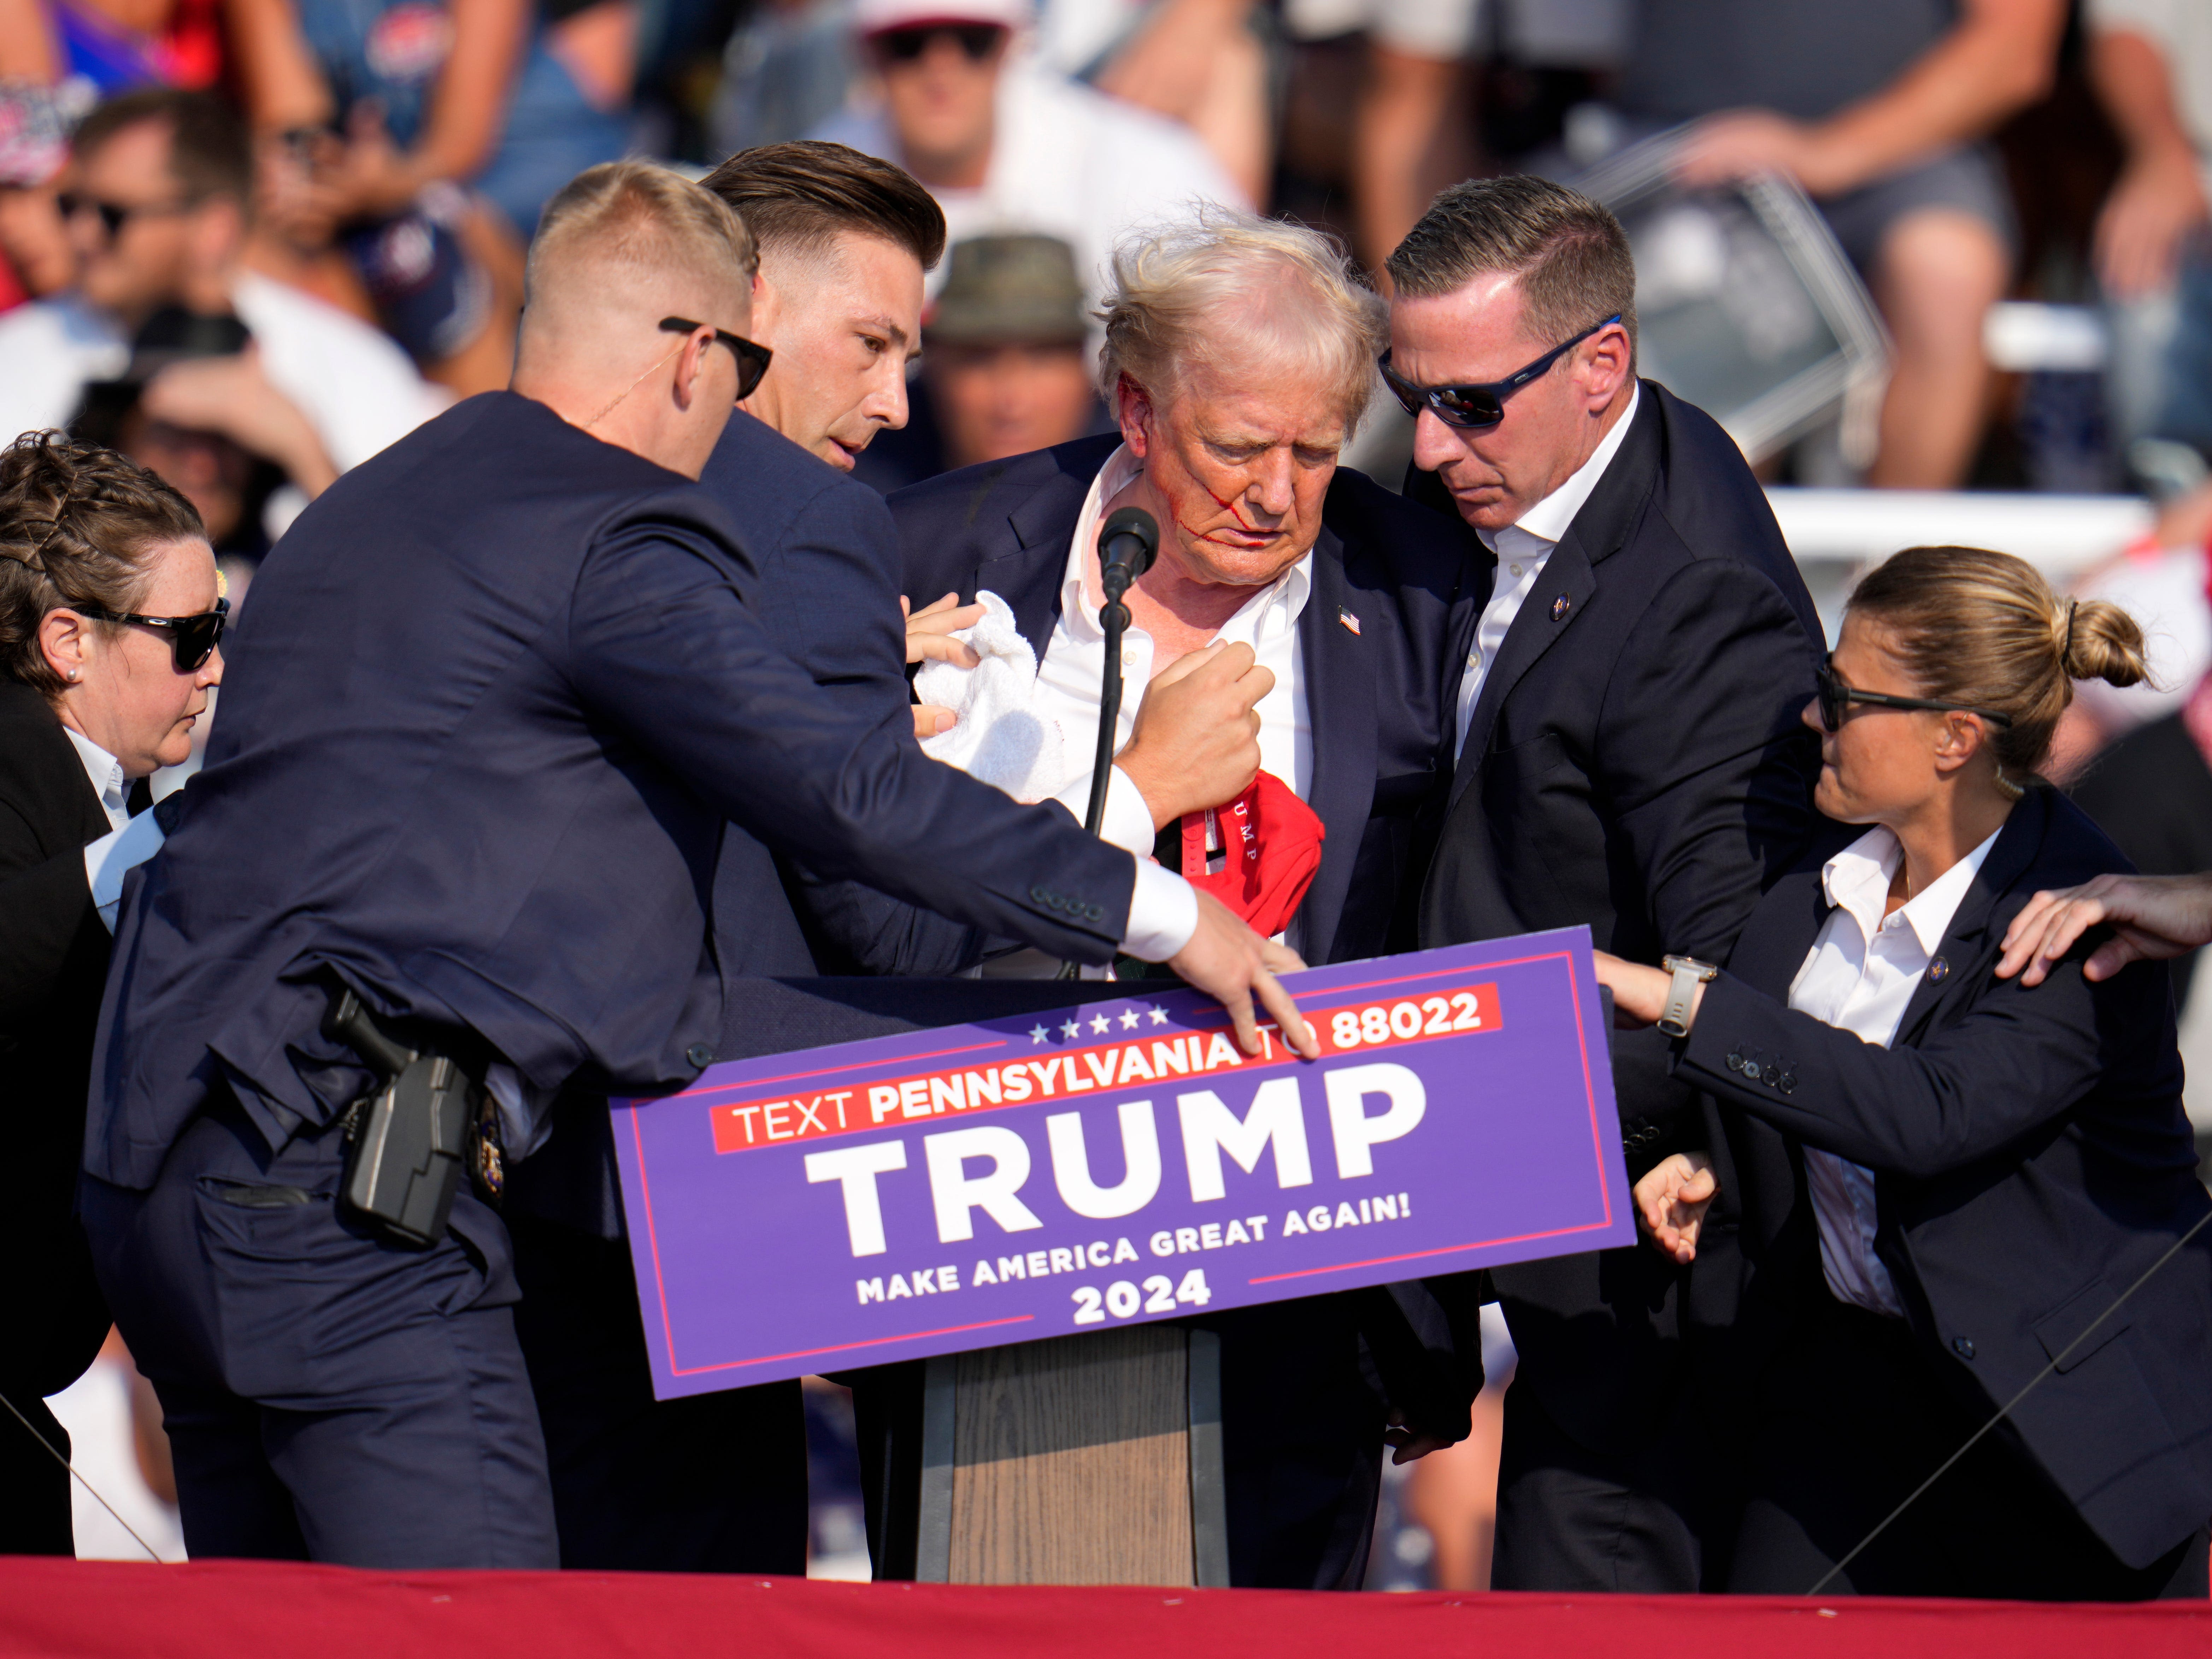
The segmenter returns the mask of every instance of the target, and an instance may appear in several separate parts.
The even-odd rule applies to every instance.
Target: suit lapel
[[[1729,957],[1727,966],[1732,975],[1778,1000],[1784,1000],[1830,912],[1821,875],[1821,864],[1816,862],[1784,876],[1748,919]]]
[[[1660,402],[1656,387],[1641,397],[1632,424],[1585,503],[1553,550],[1501,644],[1474,709],[1453,777],[1449,800],[1455,805],[1488,754],[1504,702],[1530,669],[1579,620],[1599,586],[1595,569],[1623,545],[1658,480],[1661,458]]]
[[[978,564],[974,579],[975,589],[995,592],[1009,605],[1018,629],[1042,664],[1056,621],[1070,543],[1092,479],[1110,453],[1109,449],[1087,472],[1061,471],[1010,509],[1006,520],[1015,547]]]
[[[1451,799],[1455,805],[1487,753],[1502,704],[1516,684],[1578,622],[1597,586],[1595,573],[1574,526],[1556,545],[1498,648],[1474,711],[1453,778]]]
[[[1948,927],[1927,973],[1916,988],[1899,1024],[1892,1048],[1914,1045],[1946,996],[1977,986],[1987,972],[1986,959],[1993,956],[1996,941],[1990,937],[1996,905],[2038,857],[2048,824],[2050,807],[2047,793],[2038,788],[2017,804]],[[1945,965],[1940,976],[1934,969],[1936,961]]]
[[[1302,953],[1315,962],[1324,961],[1335,934],[1374,796],[1376,738],[1373,644],[1366,635],[1353,633],[1339,620],[1351,596],[1344,566],[1347,550],[1335,531],[1325,525],[1314,547],[1311,587],[1299,622],[1306,707],[1312,738],[1312,770],[1307,802],[1327,828],[1321,864],[1298,914],[1296,937]],[[1369,626],[1384,626],[1379,616]]]

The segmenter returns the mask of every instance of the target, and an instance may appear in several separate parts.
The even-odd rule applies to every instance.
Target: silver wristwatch
[[[1658,1030],[1672,1037],[1686,1036],[1697,986],[1714,980],[1719,970],[1715,965],[1686,957],[1670,955],[1662,957],[1662,966],[1672,976],[1665,1005],[1656,1022]]]

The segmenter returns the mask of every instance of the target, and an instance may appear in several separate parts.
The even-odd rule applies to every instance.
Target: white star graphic
[[[1080,1026],[1076,1021],[1070,1020],[1064,1023],[1060,1029],[1066,1037],[1073,1038],[1079,1035]]]
[[[1169,1017],[1165,1010],[1152,1005],[1147,1011],[1151,1023],[1156,1025],[1167,1023]]]
[[[1043,1025],[1040,1024],[1031,1030],[1030,1034],[1034,1044],[1041,1044],[1045,1041],[1048,1034],[1047,1029]]]
[[[1109,1029],[1110,1021],[1103,1015],[1094,1016],[1091,1023],[1093,1031],[1103,1034]]]
[[[1124,1030],[1132,1030],[1138,1026],[1139,1019],[1137,1011],[1133,1008],[1123,1012],[1120,1018],[1120,1023]]]

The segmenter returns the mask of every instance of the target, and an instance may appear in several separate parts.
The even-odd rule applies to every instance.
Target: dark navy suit
[[[1601,950],[1655,964],[1667,951],[1721,960],[1773,876],[1794,860],[1809,832],[1816,741],[1800,721],[1822,652],[1820,623],[1759,486],[1727,434],[1701,411],[1647,380],[1629,431],[1509,628],[1481,689],[1451,781],[1431,814],[1436,850],[1419,893],[1418,940],[1424,948],[1586,924]],[[1493,1270],[1521,1362],[1507,1405],[1495,1583],[1500,1589],[1697,1590],[1706,1533],[1727,1523],[1680,1364],[1685,1273],[1640,1244]],[[1665,1042],[1649,1031],[1616,1036],[1613,1071],[1632,1176],[1671,1150],[1706,1144],[1711,1133],[1692,1091],[1669,1076]],[[1414,474],[1408,493],[1447,501],[1434,476]],[[1694,1273],[1721,1275],[1719,1237]]]
[[[1887,1049],[1787,1008],[1788,992],[1827,916],[1820,863],[1860,831],[1838,830],[1774,887],[1746,922],[1723,975],[1707,988],[1676,1075],[1723,1103],[1719,1177],[1741,1194],[1747,1283],[1729,1328],[1740,1376],[1764,1376],[1747,1413],[1756,1425],[1751,1504],[1730,1588],[1802,1594],[2003,1403],[2058,1360],[1997,1431],[1848,1571],[1841,1586],[1887,1593],[2077,1598],[2153,1593],[2166,1586],[2194,1534],[2194,1595],[2205,1595],[2203,1534],[2212,1494],[2212,1233],[2201,1234],[2092,1332],[2092,1323],[2212,1207],[2197,1172],[2165,963],[2139,963],[2100,985],[2082,975],[2086,944],[2033,990],[1993,976],[2007,927],[2032,896],[2129,866],[2080,809],[2045,787],[2017,804],[1960,906]],[[1801,1149],[1810,1145],[1874,1170],[1879,1215],[1874,1245],[1905,1306],[1904,1322],[1838,1308],[1825,1286]],[[1906,1419],[1883,1423],[1879,1407],[1893,1395],[1910,1401]]]
[[[613,1168],[604,1096],[579,1087],[562,1095],[554,1141],[516,1170],[507,1208],[524,1296],[515,1316],[544,1431],[564,1565],[590,1569],[804,1572],[807,1519],[805,1445],[797,1382],[654,1401]],[[744,558],[733,572],[738,596],[773,640],[851,720],[895,727],[910,720],[896,532],[880,495],[741,410],[729,422],[699,480],[719,506]],[[733,822],[724,830],[713,896],[715,958],[731,981],[720,1049],[725,1055],[858,1036],[860,1027],[801,1033],[791,1011],[817,1006],[765,981],[860,973],[927,974],[962,966],[976,932],[857,883],[825,881]],[[872,994],[860,984],[813,988],[842,1003]],[[987,1012],[972,997],[943,1018],[969,1020]],[[901,1007],[919,1013],[911,987]]]
[[[465,1192],[447,1241],[426,1253],[398,1250],[363,1234],[331,1204],[342,1153],[332,1125],[365,1080],[349,1053],[319,1035],[329,977],[343,978],[383,1016],[471,1032],[495,1048],[540,1097],[574,1080],[602,1093],[679,1085],[714,1058],[733,974],[718,957],[712,906],[725,823],[738,822],[837,878],[868,878],[905,899],[1084,961],[1108,960],[1127,926],[1133,866],[1051,809],[1028,809],[921,756],[906,715],[855,720],[781,653],[739,597],[750,569],[743,540],[703,490],[511,393],[472,398],[349,475],[309,509],[264,568],[231,657],[222,716],[175,834],[133,888],[110,974],[88,1128],[84,1223],[119,1323],[163,1398],[175,1443],[188,1545],[196,1554],[291,1553],[374,1565],[549,1565],[556,1557],[543,1449],[512,1329],[509,1243],[495,1213]]]
[[[1299,631],[1314,757],[1308,800],[1328,830],[1318,872],[1285,938],[1316,965],[1382,954],[1410,864],[1414,816],[1447,765],[1456,670],[1474,619],[1468,549],[1481,550],[1456,520],[1406,501],[1352,471],[1338,470],[1328,490]],[[1468,1402],[1480,1385],[1479,1349],[1464,1329],[1457,1347],[1433,1303],[1413,1285],[1260,1306],[1220,1319],[1232,1583],[1313,1589],[1358,1586],[1364,1571],[1379,1477],[1384,1408],[1362,1372],[1363,1334],[1398,1407],[1449,1440],[1467,1434]],[[1071,540],[1090,487],[1121,441],[1113,434],[950,473],[890,496],[903,552],[904,590],[918,602],[987,589],[1002,597],[1041,661],[1057,619]]]

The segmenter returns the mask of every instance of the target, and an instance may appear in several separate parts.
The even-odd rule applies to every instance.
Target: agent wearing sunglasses
[[[1662,967],[1598,956],[1621,1019],[1670,1033],[1679,1073],[1717,1098],[1723,1135],[1705,1156],[1672,1155],[1638,1183],[1646,1225],[1678,1261],[1698,1257],[1713,1188],[1738,1186],[1753,1273],[1731,1342],[1763,1360],[1744,1383],[1747,1494],[1725,1589],[1803,1595],[1840,1568],[1827,1592],[2075,1600],[2205,1595],[2212,1409],[2202,1384],[2212,1324],[2212,1231],[2181,1244],[2212,1207],[2197,1174],[2166,968],[2141,961],[2093,979],[2077,947],[2033,984],[1999,977],[2007,936],[2040,893],[2125,872],[2125,861],[2081,810],[2035,776],[2078,679],[2131,685],[2145,674],[2142,632],[2117,605],[2061,599],[2021,560],[1964,547],[1920,547],[1898,554],[1860,584],[1804,722],[1821,734],[1817,806],[1832,823],[1744,924],[1725,967],[1674,956]],[[1844,1558],[2053,1362],[2034,1391],[1847,1565]],[[2101,1323],[2122,1289],[2142,1285]]]
[[[73,1210],[94,1034],[123,872],[163,844],[145,779],[190,754],[192,730],[222,674],[216,562],[194,510],[173,489],[119,456],[43,434],[0,450],[0,1062],[9,1125],[10,1240],[0,1305],[0,1391],[58,1448],[68,1443],[40,1401],[68,1385],[92,1362],[110,1322]],[[71,1553],[70,1477],[19,1425],[0,1444],[0,1553]]]
[[[1812,695],[1820,626],[1759,488],[1735,446],[1708,416],[1635,374],[1635,270],[1620,227],[1601,207],[1557,185],[1524,176],[1460,185],[1443,193],[1387,263],[1394,289],[1387,382],[1418,422],[1409,491],[1474,528],[1489,596],[1457,678],[1455,767],[1427,815],[1432,854],[1414,909],[1423,947],[1586,925],[1601,948],[1650,964],[1692,936],[1719,960],[1759,896],[1770,862],[1787,861],[1808,834],[1814,744],[1796,717]],[[1522,1589],[1696,1591],[1721,1487],[1704,1487],[1703,1410],[1677,1364],[1685,1272],[1647,1249],[1498,1268],[1492,1277],[1523,1361],[1507,1401],[1493,1583]],[[1670,1078],[1664,1043],[1645,1032],[1617,1042],[1613,1073],[1631,1177],[1702,1133],[1694,1092]]]
[[[921,756],[905,722],[857,713],[815,686],[744,597],[756,532],[695,485],[749,375],[750,234],[716,197],[664,168],[628,161],[587,169],[555,197],[539,223],[513,388],[469,400],[343,478],[304,513],[256,582],[249,634],[186,811],[123,920],[110,1017],[101,1025],[79,1212],[116,1320],[168,1412],[187,1547],[197,1555],[293,1556],[367,1565],[556,1567],[562,1557],[546,1440],[515,1323],[514,1247],[494,1199],[575,1104],[584,1134],[606,1133],[583,1079],[619,1093],[696,1075],[758,1024],[738,969],[716,948],[727,829],[990,931],[1095,962],[1131,947],[1237,1000],[1237,975],[1304,1053],[1314,1043],[1272,971],[1297,963],[1175,877]],[[346,1148],[335,1127],[372,1079],[357,1048],[324,1030],[333,973],[422,1049],[471,1060],[497,1112],[505,1157],[475,1164],[437,1238],[404,1237],[338,1199]],[[288,1340],[337,1306],[356,1310],[344,1343]],[[601,1345],[602,1370],[643,1364],[631,1301],[623,1347]],[[167,594],[112,609],[180,617],[194,607]],[[125,623],[126,635],[167,649],[158,631]],[[585,1196],[591,1243],[607,1213]],[[1249,1001],[1238,1035],[1261,1051]]]

